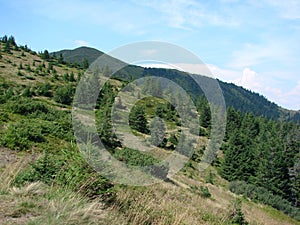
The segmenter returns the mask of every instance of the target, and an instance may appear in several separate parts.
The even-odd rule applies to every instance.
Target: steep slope
[[[1,103],[0,112],[0,144],[7,146],[0,148],[5,165],[0,170],[0,201],[0,223],[9,224],[43,224],[47,223],[54,224],[125,224],[190,224],[231,224],[244,218],[252,224],[300,224],[278,211],[267,206],[254,203],[250,200],[241,198],[228,191],[228,182],[221,178],[213,167],[201,174],[197,169],[198,164],[194,161],[190,162],[177,175],[166,181],[155,185],[137,188],[124,185],[114,185],[114,190],[110,190],[111,184],[104,179],[99,177],[80,157],[75,147],[72,127],[70,121],[70,100],[66,104],[60,97],[67,97],[72,95],[72,91],[68,92],[70,87],[75,87],[82,69],[72,68],[58,62],[54,59],[45,60],[33,52],[13,46],[9,52],[1,52],[0,63],[0,99]],[[118,75],[131,76],[135,71],[139,74],[146,71],[140,67],[131,66],[126,69],[127,73]],[[104,206],[103,192],[107,195],[114,192],[113,204]],[[115,93],[107,91],[103,104]],[[112,80],[117,88],[121,88],[122,84],[119,80]],[[134,159],[144,160],[140,154],[134,154]],[[119,155],[126,161],[126,155],[122,155],[123,149],[119,151]],[[171,129],[177,128],[171,120]],[[33,157],[33,164],[27,165],[26,161],[31,161]],[[0,42],[0,49],[3,49],[4,44]],[[43,155],[36,163],[35,158]],[[13,155],[4,153],[9,150]],[[22,164],[22,155],[26,159]],[[72,72],[76,76],[71,79]],[[148,107],[153,112],[153,106]]]

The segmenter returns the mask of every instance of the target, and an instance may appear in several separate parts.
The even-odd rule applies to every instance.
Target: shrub
[[[51,87],[50,83],[46,82],[47,83],[42,84],[37,87],[37,94],[41,96],[50,97],[52,97],[51,88]]]
[[[195,185],[191,186],[190,188],[192,192],[197,194],[204,198],[209,198],[211,197],[211,193],[210,193],[208,188],[207,187],[199,186],[193,186]]]
[[[125,149],[117,150],[115,151],[114,156],[116,158],[120,161],[122,161],[127,164],[133,166],[137,166],[142,167],[154,165],[154,164],[159,162],[158,160],[153,157],[149,155],[144,154],[137,150],[132,149],[128,148],[123,148]]]
[[[295,207],[292,206],[291,203],[279,196],[273,194],[266,189],[262,187],[256,187],[255,185],[251,184],[247,184],[246,182],[242,181],[231,181],[229,187],[230,191],[234,193],[243,195],[255,201],[265,204],[269,205],[282,212],[298,220],[300,220],[300,214],[299,210]]]
[[[35,92],[31,91],[31,87],[30,86],[26,86],[22,94],[22,96],[27,97],[32,97],[34,93]]]
[[[61,86],[56,89],[54,95],[54,100],[59,103],[69,105],[72,103],[73,97],[73,96],[75,92],[73,87],[69,85],[65,86]]]
[[[166,179],[169,169],[169,165],[165,163],[162,163],[157,159],[152,156],[144,154],[137,150],[129,149],[131,148],[125,148],[120,150],[116,150],[114,154],[114,157],[120,161],[122,161],[130,166],[140,167],[146,172],[160,179]]]
[[[38,112],[47,113],[49,112],[49,107],[44,103],[28,98],[16,97],[18,98],[13,98],[11,102],[9,102],[7,108],[13,113],[15,113],[23,115],[27,115]]]
[[[0,111],[0,125],[2,121],[3,122],[7,122],[9,119],[8,113],[6,112]]]
[[[1,144],[4,146],[14,150],[24,150],[29,149],[32,145],[34,143],[38,142],[42,142],[46,141],[42,134],[41,129],[38,125],[35,124],[25,120],[21,120],[20,122],[13,124],[9,124],[9,125],[6,131],[1,139]]]
[[[79,192],[84,195],[88,196],[90,198],[101,196],[107,200],[112,200],[114,196],[113,185],[106,179],[90,168],[85,160],[77,149],[71,147],[56,154],[50,154],[45,151],[44,155],[26,169],[21,171],[16,177],[14,181],[14,185],[19,186],[27,182],[32,182],[41,181],[50,185],[59,185],[73,191]]]
[[[240,199],[236,199],[233,203],[232,201],[232,207],[230,215],[231,223],[241,225],[246,225],[249,223],[245,220],[244,213],[242,211],[242,203]]]

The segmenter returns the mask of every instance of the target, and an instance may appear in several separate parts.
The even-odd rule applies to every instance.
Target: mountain
[[[146,96],[157,91],[154,83],[141,85],[140,101],[134,102],[140,93],[124,89],[131,80],[147,75],[156,76],[160,75],[173,80],[188,91],[192,97],[199,97],[201,91],[188,74],[175,70],[145,68],[130,65],[114,74],[115,80],[102,77],[97,81],[106,86],[100,91],[96,106],[91,112],[85,108],[73,111],[81,114],[72,114],[72,110],[80,106],[83,94],[73,101],[75,90],[82,79],[96,81],[97,77],[93,70],[89,70],[91,76],[82,76],[87,71],[78,65],[72,65],[45,53],[37,53],[24,46],[18,46],[11,37],[0,40],[0,181],[0,224],[24,223],[43,224],[48,220],[52,224],[206,224],[300,224],[299,201],[299,160],[300,130],[298,125],[254,116],[250,113],[242,113],[229,108],[225,139],[216,158],[212,165],[201,164],[202,157],[211,155],[208,147],[212,139],[208,105],[204,98],[199,98],[198,111],[192,111],[187,104],[180,105],[184,114],[192,120],[198,112],[200,126],[186,128],[177,112],[165,99]],[[93,150],[99,138],[111,156],[126,165],[121,175],[121,182],[115,179],[114,169],[104,162],[97,169],[86,160],[98,159],[102,154]],[[258,98],[264,101],[262,97],[237,86],[224,83],[225,89],[220,81],[225,97],[230,95],[233,102],[235,96],[240,107],[247,103],[248,108]],[[170,163],[163,160],[174,154],[185,157],[190,149],[194,149],[192,156],[174,176],[168,174],[173,171]],[[97,82],[85,82],[81,90],[89,97],[93,97],[91,92],[98,89]],[[131,185],[133,181],[146,182],[150,176],[159,179],[159,183],[140,187]],[[80,150],[81,140],[88,142],[86,155]],[[95,125],[97,132],[91,126],[93,122],[89,116],[95,116]],[[207,77],[198,75],[203,82],[211,81]],[[118,109],[114,117],[110,116],[113,108]],[[104,171],[98,174],[95,170],[104,168]],[[123,63],[114,58],[118,66]],[[142,141],[137,144],[135,136]],[[123,138],[127,140],[126,144],[121,142]],[[105,179],[103,173],[109,171]],[[106,70],[98,71],[104,75]],[[112,124],[112,118],[118,125]],[[161,123],[159,117],[166,122]],[[132,169],[135,174],[128,173]],[[252,105],[252,110],[258,110]],[[129,126],[123,126],[129,121]],[[213,150],[218,148],[215,144]]]
[[[285,120],[291,120],[295,122],[299,122],[299,112],[292,113],[288,110],[283,109],[276,104],[270,101],[261,95],[231,83],[228,83],[218,80],[224,96],[227,107],[231,107],[242,112],[251,112],[258,116],[262,115],[268,118],[278,119],[281,118]],[[172,69],[150,68],[144,68],[137,66],[130,65],[118,72],[115,76],[129,81],[133,79],[137,79],[142,77],[146,74],[150,76],[159,76],[170,79],[184,88],[197,100],[199,93],[203,95],[202,91],[189,75],[188,73]],[[87,47],[82,47],[72,50],[62,50],[57,52],[51,53],[57,55],[62,54],[66,62],[82,64],[83,60],[86,59],[91,63],[104,53],[95,49]]]
[[[75,62],[81,65],[82,65],[84,59],[86,59],[89,63],[93,63],[92,62],[103,54],[105,54],[104,53],[96,49],[88,47],[81,47],[71,50],[62,50],[55,52],[54,52],[49,55],[56,55],[58,58],[61,54],[63,57],[64,61],[71,63],[75,63]]]

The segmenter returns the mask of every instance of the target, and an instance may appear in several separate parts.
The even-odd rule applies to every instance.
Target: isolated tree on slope
[[[164,139],[166,132],[166,128],[164,122],[161,118],[157,117],[156,117],[151,121],[150,126],[151,136],[150,140],[151,144],[152,144],[156,146],[160,146],[162,143]]]

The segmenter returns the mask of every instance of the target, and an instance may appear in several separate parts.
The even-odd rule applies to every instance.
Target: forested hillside
[[[0,223],[5,224],[196,224],[299,224],[300,172],[300,126],[296,123],[279,120],[281,115],[278,107],[261,96],[234,85],[220,82],[228,105],[227,112],[227,127],[221,149],[214,149],[218,153],[216,159],[205,170],[201,169],[203,156],[211,139],[211,114],[209,104],[197,86],[192,82],[187,74],[175,70],[153,69],[129,66],[120,71],[108,80],[109,68],[88,67],[90,61],[78,57],[75,62],[70,62],[61,54],[50,54],[47,50],[37,53],[24,46],[18,46],[13,37],[3,36],[0,42],[0,163]],[[91,146],[100,139],[112,157],[126,164],[126,168],[133,169],[141,168],[141,172],[160,181],[156,184],[138,187],[116,182],[101,173],[96,172],[76,145],[78,136],[87,140]],[[187,90],[195,104],[196,111],[187,104],[180,104],[180,110],[160,96],[168,96],[174,100],[188,103],[188,99],[172,88],[165,88],[164,84],[153,78],[159,76],[169,78]],[[187,162],[174,176],[170,176],[171,167],[165,159],[174,153],[186,158]],[[93,96],[93,91],[102,88],[95,102],[95,108],[79,96],[73,97],[80,81],[87,81],[80,86],[86,97]],[[81,117],[72,120],[72,107],[81,107]],[[151,78],[138,85],[131,81],[150,74]],[[180,115],[185,115],[196,126],[186,127]],[[90,119],[92,113],[95,117],[96,134],[91,128]],[[141,140],[145,150],[135,149],[137,139]],[[188,152],[176,149],[193,150],[190,158]],[[112,109],[119,109],[112,118]],[[127,118],[128,114],[129,127],[125,126]],[[126,146],[122,140],[129,140]]]
[[[263,115],[267,117],[276,119],[281,118],[288,121],[292,120],[299,123],[299,112],[291,113],[286,110],[282,110],[279,106],[272,102],[271,102],[261,95],[237,86],[231,83],[227,83],[219,80],[219,84],[223,92],[227,106],[232,107],[243,112],[251,112],[257,115]],[[144,68],[129,65],[129,66],[119,71],[118,76],[128,80],[140,78],[146,75],[153,76],[159,76],[167,78],[179,83],[196,98],[203,91],[194,83],[192,78],[185,73],[177,70],[153,68]],[[53,53],[57,56],[62,53],[66,62],[82,64],[82,62],[87,58],[89,63],[91,63],[104,53],[95,49],[83,47],[72,50],[64,50]]]

